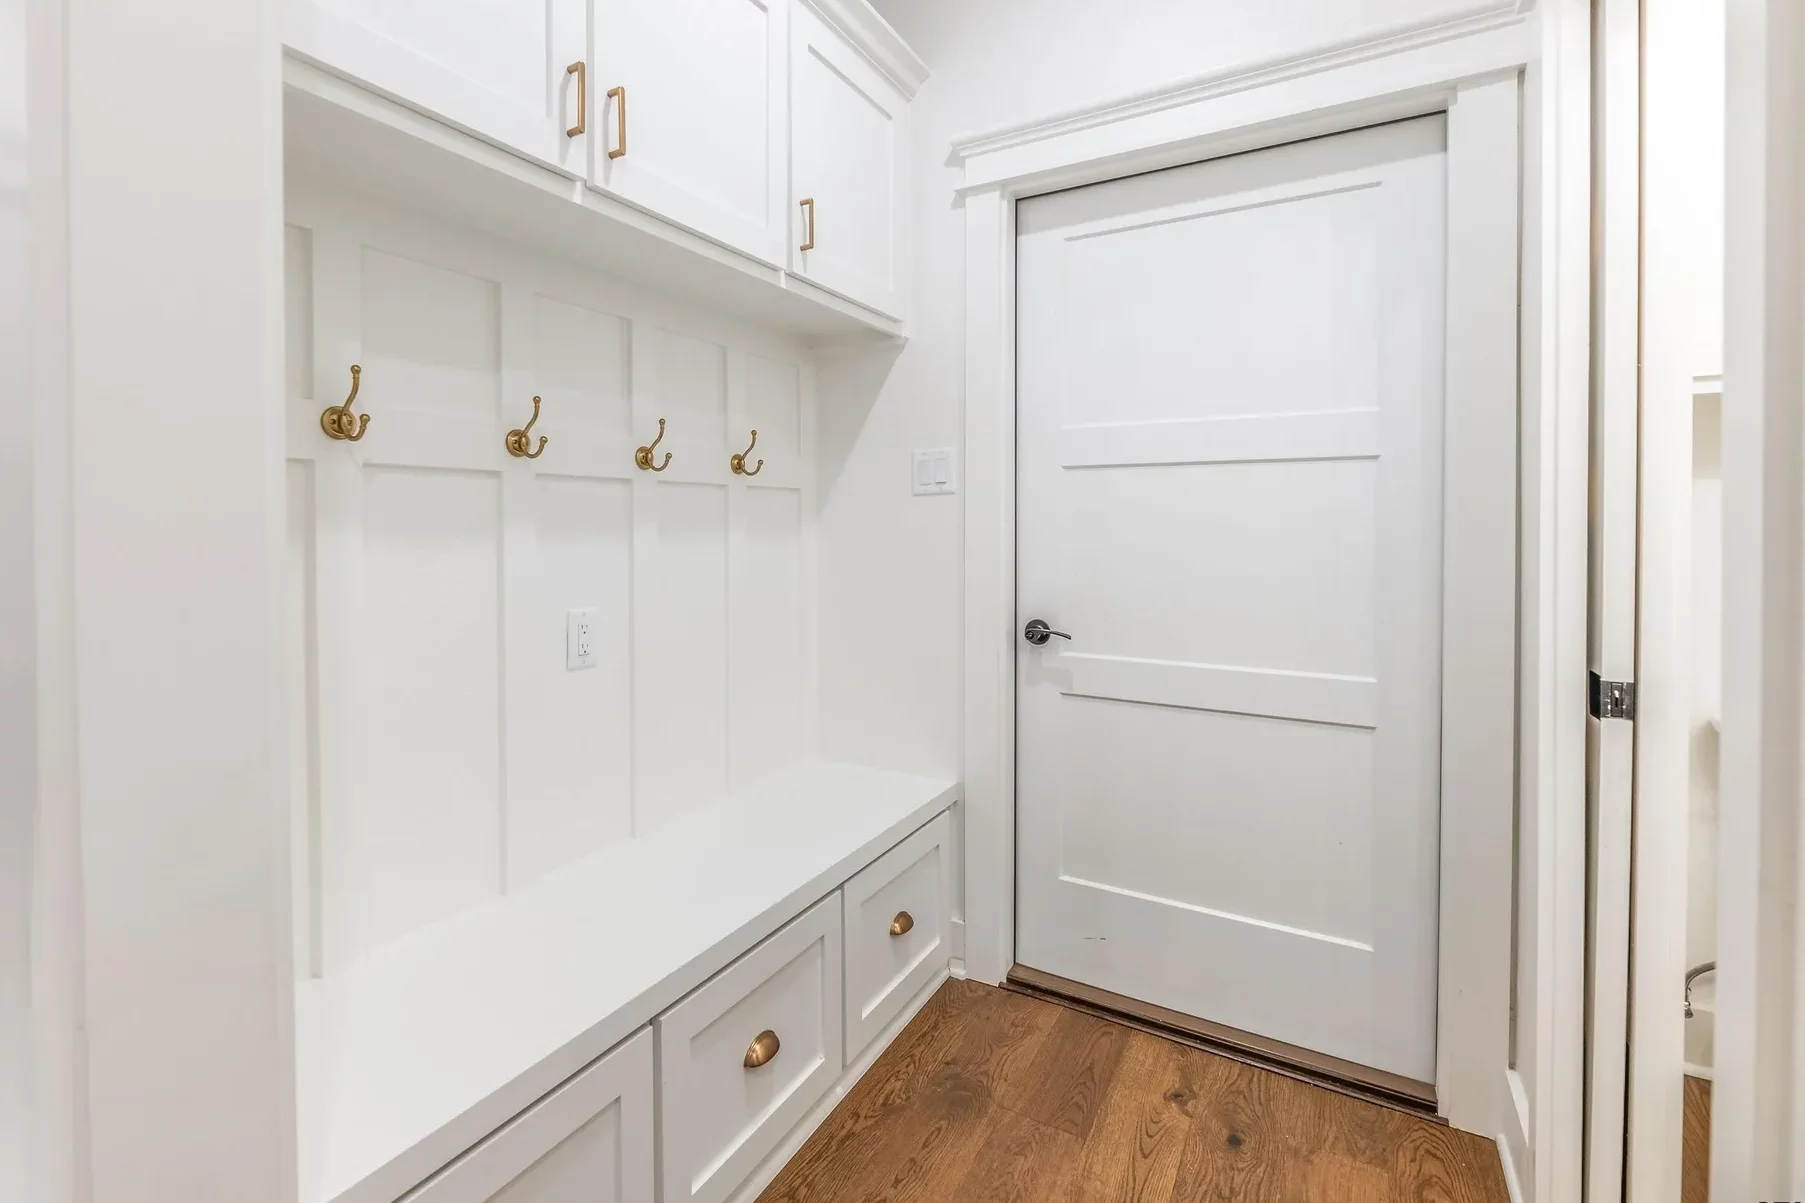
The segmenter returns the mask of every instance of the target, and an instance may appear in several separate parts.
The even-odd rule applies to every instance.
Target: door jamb
[[[1555,653],[1577,615],[1584,632],[1584,491],[1565,488],[1555,466],[1585,461],[1584,394],[1546,366],[1586,331],[1539,334],[1565,277],[1529,264],[1531,239],[1551,240],[1567,209],[1539,223],[1543,173],[1498,146],[1540,146],[1533,126],[1540,98],[1541,15],[1509,4],[1414,32],[1220,76],[954,143],[966,219],[965,420],[966,439],[964,864],[965,972],[980,981],[1001,982],[1013,961],[1014,906],[1015,406],[1015,202],[1025,196],[1412,116],[1444,111],[1449,117],[1449,308],[1447,397],[1494,398],[1493,424],[1449,443],[1448,479],[1460,462],[1510,473],[1505,503],[1477,488],[1469,503],[1450,492],[1445,527],[1506,533],[1445,549],[1445,640],[1443,901],[1445,906],[1438,1004],[1438,1089],[1442,1113],[1455,1124],[1533,1153],[1531,1100],[1578,1115],[1579,1058],[1566,1067],[1551,1035],[1535,1051],[1552,1068],[1527,1086],[1513,1066],[1512,1025],[1516,800],[1553,816],[1556,792],[1583,790],[1583,771],[1563,785],[1557,771],[1556,686],[1584,681],[1583,638],[1571,673]],[[1580,958],[1548,935],[1557,916],[1538,904],[1528,939],[1557,953],[1537,976],[1533,1023],[1581,1023]],[[1511,1166],[1513,1174],[1578,1178],[1576,1149],[1557,1140],[1544,1166]],[[1570,900],[1543,881],[1556,858],[1553,818],[1525,889]],[[1521,444],[1523,485],[1519,520],[1517,447]],[[1578,404],[1578,426],[1559,413]],[[1582,550],[1572,573],[1572,539]]]

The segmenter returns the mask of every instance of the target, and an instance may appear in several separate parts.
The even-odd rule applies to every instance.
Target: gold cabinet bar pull
[[[745,452],[730,456],[730,469],[735,474],[749,477],[758,475],[765,463],[762,458],[758,459],[755,467],[747,468],[747,458],[755,447],[758,433],[756,429],[751,429],[751,441]]]
[[[331,439],[346,441],[359,441],[364,435],[370,420],[368,413],[360,415],[353,412],[352,406],[358,395],[361,378],[361,365],[354,364],[350,366],[351,388],[346,400],[340,405],[328,407],[321,412],[320,424],[324,433]]]
[[[608,90],[606,97],[615,101],[616,107],[617,146],[608,151],[608,159],[616,159],[627,154],[627,94],[625,86],[616,86]]]
[[[799,250],[804,251],[812,250],[815,245],[815,202],[812,197],[802,199],[798,204],[806,210],[806,232],[805,241],[800,245]]]
[[[588,107],[587,96],[587,80],[586,61],[579,60],[567,66],[567,74],[575,74],[577,78],[577,115],[575,124],[567,129],[567,136],[572,138],[582,135],[586,132],[586,120]]]
[[[548,440],[546,436],[540,435],[537,450],[531,450],[530,432],[538,419],[541,407],[541,397],[535,395],[532,399],[533,414],[524,427],[509,431],[504,440],[505,448],[511,456],[536,460],[544,451]]]
[[[910,913],[905,910],[897,913],[889,927],[889,932],[892,937],[899,937],[908,933],[913,929],[914,921]]]
[[[779,1053],[781,1046],[780,1039],[774,1031],[767,1029],[758,1034],[748,1048],[743,1061],[743,1067],[749,1070],[758,1068],[770,1062]]]
[[[635,463],[638,468],[655,472],[662,472],[667,468],[673,455],[667,450],[661,463],[654,464],[654,451],[665,436],[666,421],[662,417],[658,421],[658,435],[650,444],[639,447],[635,453]]]

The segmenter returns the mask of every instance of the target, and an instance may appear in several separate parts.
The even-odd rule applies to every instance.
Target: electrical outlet
[[[954,448],[935,448],[914,450],[912,469],[912,493],[917,496],[954,494],[957,490],[955,480],[956,464]]]
[[[595,648],[598,635],[599,610],[591,608],[567,611],[567,671],[575,671],[594,667],[597,661]]]

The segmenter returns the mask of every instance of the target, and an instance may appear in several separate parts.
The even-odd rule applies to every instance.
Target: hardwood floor
[[[1681,1203],[1707,1203],[1709,1196],[1709,1168],[1711,1109],[1711,1082],[1688,1075],[1684,1079]]]
[[[1508,1203],[1495,1146],[1482,1138],[1141,1032],[1046,1001],[968,982],[948,981],[761,1195],[760,1203],[1175,1203],[1228,1200],[1238,1203]]]

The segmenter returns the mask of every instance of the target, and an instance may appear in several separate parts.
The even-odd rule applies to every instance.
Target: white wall
[[[27,1199],[27,1155],[33,1144],[28,1134],[34,1079],[30,1025],[32,857],[35,801],[35,625],[33,621],[32,420],[26,315],[27,193],[23,6],[16,0],[0,0],[0,428],[12,433],[0,442],[0,1199]]]
[[[647,835],[676,816],[795,764],[812,753],[812,365],[801,342],[350,189],[344,178],[291,164],[286,210],[287,636],[297,975],[328,974],[434,920],[508,891],[609,844]],[[352,363],[362,368],[355,410],[371,419],[357,443],[327,439],[318,414],[347,398]],[[566,617],[578,608],[596,611],[592,667],[566,669]],[[503,435],[529,420],[535,395],[543,404],[531,436],[548,440],[538,459],[510,456]],[[667,472],[636,468],[634,448],[651,440],[662,417]],[[757,428],[756,478],[729,470]]]
[[[199,0],[161,9],[94,0],[32,0],[29,50],[35,509],[38,802],[34,1019],[40,1020],[45,1197],[78,1203],[294,1198],[293,1065],[280,692],[280,96],[276,8],[270,0]]]
[[[954,777],[961,772],[961,497],[911,497],[908,460],[912,448],[961,445],[962,437],[964,219],[951,194],[959,172],[945,163],[954,136],[1098,102],[1148,86],[1374,34],[1400,25],[1496,6],[1467,0],[1299,0],[1281,5],[1252,0],[1144,0],[1108,6],[1078,0],[874,0],[880,12],[924,59],[932,73],[911,109],[916,194],[910,341],[891,366],[888,351],[849,357],[822,374],[822,699],[820,732],[824,756]]]

